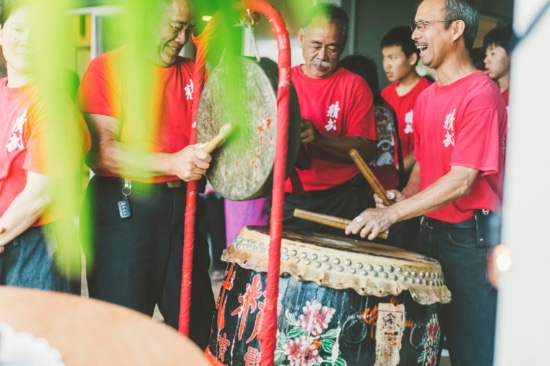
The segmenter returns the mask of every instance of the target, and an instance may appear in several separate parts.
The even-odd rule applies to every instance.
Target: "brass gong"
[[[277,64],[270,59],[262,58],[260,62],[244,57],[235,57],[222,62],[213,70],[203,88],[197,116],[197,142],[205,142],[211,140],[225,123],[232,124],[232,131],[227,139],[213,154],[213,161],[206,174],[210,183],[223,197],[233,200],[245,200],[268,196],[271,192],[272,180],[277,134],[277,108],[276,97],[278,74]],[[294,167],[298,155],[300,143],[301,119],[298,100],[294,88],[291,88],[289,119],[289,135],[287,161],[287,176]]]

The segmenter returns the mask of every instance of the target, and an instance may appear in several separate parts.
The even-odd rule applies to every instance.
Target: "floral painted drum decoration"
[[[440,344],[439,312],[441,305],[450,302],[451,295],[445,284],[439,263],[434,259],[392,247],[345,238],[322,235],[309,232],[284,232],[282,238],[278,309],[278,331],[275,364],[295,366],[334,365],[394,366],[399,365],[436,365]],[[245,227],[221,257],[228,263],[216,305],[217,311],[213,319],[210,342],[206,352],[213,365],[259,366],[261,349],[258,337],[262,324],[269,246],[269,230],[264,227]]]

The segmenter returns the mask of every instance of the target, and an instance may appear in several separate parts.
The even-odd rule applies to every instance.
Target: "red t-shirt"
[[[13,201],[23,190],[27,182],[27,172],[51,176],[62,177],[66,174],[65,167],[69,172],[74,170],[73,166],[66,167],[64,163],[80,163],[81,159],[70,159],[75,153],[70,151],[67,140],[83,146],[76,146],[84,152],[89,150],[90,138],[84,120],[75,107],[68,111],[66,120],[61,121],[62,125],[52,126],[54,120],[46,116],[52,111],[45,107],[45,103],[41,101],[39,92],[31,85],[15,88],[7,88],[8,78],[2,78],[0,83],[0,217],[4,214]],[[51,212],[43,215],[33,226],[38,226],[51,222],[57,218]],[[71,156],[64,157],[63,164],[55,160],[58,153],[59,146]],[[52,131],[60,132],[52,135]]]
[[[376,140],[376,132],[372,92],[363,78],[343,68],[339,68],[330,77],[323,79],[316,79],[310,78],[303,74],[300,66],[291,68],[291,78],[297,92],[302,117],[311,121],[320,134],[340,137],[351,136],[361,137],[372,140]],[[339,163],[327,161],[311,156],[311,169],[305,170],[297,170],[305,191],[325,190],[344,183],[351,179],[360,172],[353,162],[347,163]],[[285,186],[285,192],[292,192],[292,187],[288,179]]]
[[[504,99],[506,107],[510,106],[509,105],[509,93],[510,89],[508,87],[506,90],[502,92],[502,95]]]
[[[490,78],[480,70],[446,86],[441,86],[435,83],[419,96],[415,108],[415,158],[420,164],[420,189],[423,190],[450,171],[451,166],[460,166],[480,170],[469,194],[457,199],[444,207],[425,216],[448,222],[456,223],[472,217],[474,209],[498,210],[502,204],[502,195],[505,154],[505,144],[507,125],[507,114],[503,99],[497,86]]]
[[[78,94],[78,101],[82,112],[110,116],[122,123],[119,138],[120,142],[148,151],[157,152],[174,153],[188,146],[192,122],[193,80],[194,61],[179,56],[174,66],[164,68],[147,61],[143,76],[138,78],[128,72],[128,52],[123,48],[99,56],[91,62],[83,77]],[[148,182],[162,182],[180,179],[175,176],[159,176],[148,179],[136,179]],[[147,90],[144,100],[136,99],[136,90]],[[96,174],[104,176],[116,176],[113,174],[96,170]],[[148,79],[145,74],[153,76]]]
[[[403,158],[406,158],[413,151],[414,147],[413,117],[414,113],[413,111],[416,100],[420,93],[428,87],[432,83],[427,79],[422,77],[416,85],[406,94],[402,96],[398,96],[396,89],[399,83],[398,81],[392,83],[382,90],[381,95],[390,105],[395,111],[398,121],[398,128]],[[397,148],[394,154],[396,165],[398,161]]]

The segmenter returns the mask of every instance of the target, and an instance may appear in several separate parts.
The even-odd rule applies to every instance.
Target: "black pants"
[[[225,270],[227,264],[221,260],[223,251],[226,247],[226,232],[224,208],[224,199],[216,193],[206,195],[199,195],[200,199],[204,202],[205,210],[201,226],[205,235],[209,237],[212,265],[214,270]]]
[[[121,192],[124,180],[120,179],[94,176],[91,180],[87,190],[86,200],[81,217],[81,237],[85,247],[89,249],[87,255],[89,297],[97,298],[133,309],[151,316],[157,303],[167,324],[177,329],[179,320],[183,246],[183,237],[186,185],[176,188],[169,188],[166,183],[146,184],[133,181],[129,200],[133,216],[126,219],[120,219],[117,203],[123,196]],[[198,229],[199,220],[197,220],[195,242],[190,329],[190,338],[203,349],[207,346],[214,307],[214,300],[208,273],[209,257],[207,244]],[[197,217],[201,216],[202,206],[197,199]]]

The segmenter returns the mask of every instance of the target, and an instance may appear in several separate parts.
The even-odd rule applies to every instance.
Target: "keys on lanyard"
[[[124,197],[122,200],[117,202],[117,204],[119,212],[121,218],[124,219],[131,217],[132,215],[130,203],[128,197],[131,193],[131,180],[125,179],[125,184],[123,188],[122,189],[122,195],[123,193]]]

